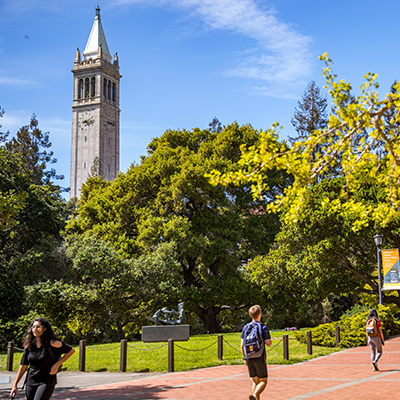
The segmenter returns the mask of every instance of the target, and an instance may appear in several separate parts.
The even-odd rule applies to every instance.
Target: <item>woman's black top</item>
[[[58,348],[51,346],[48,348],[43,347],[37,348],[36,344],[32,344],[30,349],[26,348],[22,356],[20,365],[29,365],[26,384],[30,386],[33,386],[45,383],[48,384],[57,383],[56,374],[50,376],[51,367],[58,361],[62,354],[65,354],[71,351],[72,347],[62,342],[62,346]]]

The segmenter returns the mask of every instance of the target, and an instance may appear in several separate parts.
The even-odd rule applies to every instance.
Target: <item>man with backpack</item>
[[[241,350],[245,361],[248,368],[249,374],[253,382],[252,389],[252,393],[249,397],[249,400],[260,400],[260,396],[267,386],[268,378],[268,374],[266,362],[266,356],[265,345],[271,346],[272,342],[269,330],[267,326],[261,323],[261,308],[259,305],[255,305],[249,308],[249,314],[252,319],[252,321],[244,326],[241,336]]]

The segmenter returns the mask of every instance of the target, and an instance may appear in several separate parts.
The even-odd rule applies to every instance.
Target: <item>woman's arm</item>
[[[58,371],[60,366],[66,361],[75,353],[75,349],[72,348],[68,353],[64,354],[64,356],[57,361],[52,367],[50,373],[52,375],[56,374]],[[59,348],[62,346],[62,342],[58,341],[52,341],[51,345],[54,347]]]
[[[26,371],[28,367],[28,365],[20,365],[18,372],[16,377],[11,391],[10,396],[12,398],[17,395],[18,390],[17,386],[22,377]]]
[[[384,346],[384,336],[382,331],[381,326],[379,326],[378,331],[378,336],[380,337],[381,341],[381,342]]]

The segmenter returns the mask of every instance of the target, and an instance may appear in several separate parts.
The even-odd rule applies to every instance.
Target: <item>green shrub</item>
[[[0,320],[0,350],[6,350],[9,341],[13,341],[17,347],[22,345],[22,342],[25,337],[27,329],[29,325],[35,317],[32,312],[28,314],[22,316],[15,321],[4,322]]]
[[[364,311],[356,314],[342,316],[339,321],[329,323],[321,325],[315,328],[311,329],[313,346],[314,345],[329,347],[335,347],[336,343],[335,332],[335,326],[340,326],[340,338],[339,347],[346,348],[361,346],[367,344],[365,329],[366,319],[369,311]],[[400,323],[395,321],[393,316],[388,306],[379,306],[377,310],[382,324],[382,329],[385,339],[400,332]],[[296,338],[300,343],[306,343],[306,331],[299,331],[294,333]]]

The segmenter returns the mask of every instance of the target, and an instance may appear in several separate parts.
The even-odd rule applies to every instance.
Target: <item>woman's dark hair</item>
[[[367,317],[367,321],[372,318],[376,319],[377,320],[379,319],[378,314],[376,310],[377,309],[372,308],[369,312]]]
[[[35,342],[35,338],[32,332],[32,327],[35,322],[39,322],[45,329],[41,336],[42,347],[49,347],[52,340],[59,340],[55,334],[49,322],[45,318],[39,317],[32,321],[28,328],[25,338],[23,342],[23,347],[30,349],[33,342]]]

